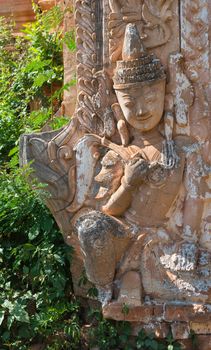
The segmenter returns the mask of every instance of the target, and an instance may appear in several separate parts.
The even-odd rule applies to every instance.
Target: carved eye
[[[134,107],[134,102],[132,100],[130,101],[125,102],[125,106],[128,108],[130,108]]]

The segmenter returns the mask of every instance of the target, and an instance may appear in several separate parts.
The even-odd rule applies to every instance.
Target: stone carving
[[[115,62],[121,58],[123,39],[126,26],[128,23],[135,22],[140,29],[145,46],[149,48],[154,48],[166,44],[171,36],[171,28],[169,24],[171,20],[172,16],[171,6],[173,1],[171,0],[160,1],[146,0],[147,1],[139,0],[126,1],[118,0],[120,1],[109,0],[111,11],[109,20],[110,40],[110,58],[112,62]]]
[[[211,182],[210,147],[209,94],[207,71],[209,63],[195,67],[195,60],[200,61],[200,57],[193,54],[200,49],[185,30],[191,6],[196,24],[206,31],[208,26],[201,12],[201,21],[196,16],[207,1],[201,0],[181,2],[181,14],[182,52],[178,52],[178,42],[172,37],[173,29],[171,23],[173,2],[169,0],[155,1],[147,0],[125,1],[121,0],[99,1],[77,0],[75,13],[78,51],[77,55],[78,97],[75,115],[69,125],[59,131],[22,136],[21,144],[23,165],[33,160],[32,166],[38,179],[48,184],[49,195],[47,203],[63,233],[67,243],[73,245],[75,250],[72,272],[76,293],[83,295],[84,291],[78,287],[77,282],[84,265],[90,282],[96,286],[103,306],[105,317],[118,319],[127,317],[120,312],[124,303],[128,304],[132,310],[137,310],[139,317],[143,307],[148,307],[153,320],[156,305],[162,305],[168,302],[183,302],[189,304],[211,304],[211,291],[210,200]],[[170,38],[175,49],[168,52],[169,60],[159,57],[157,47],[168,47]],[[134,313],[128,315],[128,320],[138,321]],[[205,58],[206,44],[202,48]],[[103,17],[102,10],[110,15]]]

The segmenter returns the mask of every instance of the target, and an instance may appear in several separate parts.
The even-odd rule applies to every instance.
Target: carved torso
[[[179,160],[177,166],[173,169],[169,170],[165,169],[158,165],[158,167],[147,176],[146,182],[140,185],[136,192],[135,190],[132,195],[132,200],[130,208],[125,213],[125,218],[131,223],[138,224],[142,227],[147,227],[165,225],[167,218],[166,216],[178,194],[183,178],[185,162],[185,154],[180,151],[179,154]],[[149,160],[154,160],[150,147],[146,147],[143,151]],[[160,156],[160,152],[156,150],[154,155]]]

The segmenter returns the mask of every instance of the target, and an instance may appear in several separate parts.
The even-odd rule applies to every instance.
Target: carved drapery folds
[[[121,309],[124,303],[137,310],[147,305],[177,301],[210,304],[211,274],[210,212],[211,208],[210,111],[210,90],[209,15],[210,7],[207,0],[186,0],[182,1],[160,0],[79,0],[75,1],[78,94],[75,114],[70,124],[61,130],[47,133],[23,135],[21,143],[23,165],[33,160],[32,166],[39,180],[48,184],[49,197],[47,203],[62,230],[67,243],[75,246],[75,255],[72,269],[74,286],[77,294],[84,295],[85,291],[78,287],[78,280],[84,267],[90,282],[97,287],[106,317],[120,319]],[[134,314],[129,314],[128,319],[132,319]]]

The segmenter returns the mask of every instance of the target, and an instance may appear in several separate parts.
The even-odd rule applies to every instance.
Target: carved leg
[[[90,281],[95,284],[99,291],[99,296],[103,304],[107,303],[112,298],[112,283],[114,278],[117,261],[124,252],[129,242],[129,238],[126,231],[123,226],[113,218],[97,211],[93,211],[81,215],[77,220],[75,225],[84,259],[87,276]],[[116,248],[118,245],[118,255]]]

